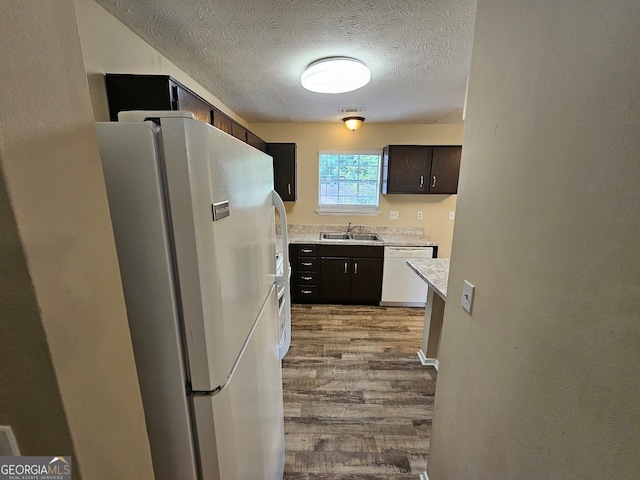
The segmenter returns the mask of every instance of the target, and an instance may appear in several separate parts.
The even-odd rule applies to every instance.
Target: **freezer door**
[[[207,124],[189,119],[161,118],[161,128],[172,229],[192,388],[196,391],[210,391],[223,384],[275,279],[275,233],[272,201],[273,173],[271,157]],[[276,319],[268,319],[274,323],[266,327],[277,331]],[[272,347],[277,355],[278,341],[274,336]],[[259,367],[253,374],[259,378],[262,374]]]
[[[189,404],[185,393],[186,379],[172,266],[171,249],[167,228],[162,175],[159,158],[158,127],[151,122],[139,123],[97,123],[97,134],[122,281],[133,348],[156,478],[160,480],[178,479],[195,480],[197,476]]]
[[[276,321],[277,309],[277,296],[275,287],[269,296],[267,305],[232,379],[220,393],[214,396],[194,396],[193,400],[196,423],[196,431],[203,476],[205,480],[282,480],[284,469],[284,429],[282,395],[282,379],[278,350],[273,348],[273,343],[277,341],[277,335],[272,326]]]

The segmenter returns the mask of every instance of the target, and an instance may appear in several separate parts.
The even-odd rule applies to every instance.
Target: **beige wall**
[[[93,0],[74,0],[75,7],[84,63],[88,78],[92,104],[96,121],[109,121],[108,107],[104,79],[104,73],[126,73],[170,75],[246,127],[246,122],[213,95],[202,87],[172,62],[152,47]]]
[[[74,478],[99,479],[132,478],[150,479],[154,477],[134,362],[89,97],[72,0],[27,0],[19,2],[0,2],[0,34],[3,44],[0,59],[0,166],[4,176],[0,192],[3,259],[11,255],[0,267],[4,278],[0,290],[0,329],[1,373],[0,421],[14,425],[23,455],[73,454],[76,468]]]
[[[430,480],[562,479],[567,480],[636,480],[640,473],[640,347],[640,134],[638,92],[640,65],[638,59],[640,4],[635,0],[615,2],[513,2],[509,0],[478,1],[466,120],[461,179],[446,308],[428,470]],[[459,305],[464,278],[476,286],[473,314],[468,316]]]
[[[288,220],[292,224],[346,224],[350,222],[368,225],[421,226],[429,236],[440,243],[439,256],[450,257],[453,222],[448,219],[449,213],[456,210],[456,195],[380,195],[381,216],[323,216],[316,214],[318,203],[318,152],[322,150],[352,151],[357,150],[381,150],[387,144],[431,144],[435,145],[462,144],[462,124],[443,125],[437,124],[427,125],[371,124],[365,122],[359,130],[352,132],[341,123],[250,124],[252,131],[268,142],[293,142],[297,144],[297,167],[298,201],[286,203]],[[389,220],[389,213],[392,209],[399,212],[399,220]],[[417,220],[417,211],[423,211],[423,220]]]

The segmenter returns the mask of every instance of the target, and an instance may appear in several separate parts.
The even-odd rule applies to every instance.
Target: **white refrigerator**
[[[129,322],[156,478],[170,480],[282,480],[284,467],[284,429],[281,362],[279,349],[278,290],[287,283],[287,275],[277,276],[275,264],[274,204],[279,204],[286,234],[286,213],[273,188],[272,158],[210,125],[184,117],[186,112],[147,112],[153,120],[144,120],[145,114],[129,116],[140,120],[97,124],[97,131]],[[284,264],[288,266],[286,238],[284,242]]]

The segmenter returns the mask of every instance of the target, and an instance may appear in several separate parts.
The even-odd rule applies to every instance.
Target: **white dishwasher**
[[[427,291],[427,285],[406,263],[407,259],[433,258],[433,247],[385,247],[384,252],[383,282],[380,306],[406,306],[425,307]]]

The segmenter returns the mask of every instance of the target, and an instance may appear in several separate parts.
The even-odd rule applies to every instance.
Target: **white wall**
[[[479,0],[465,126],[462,167],[438,380],[428,472],[430,480],[608,479],[631,480],[640,476],[640,374],[640,240],[640,121],[639,86],[640,4],[635,0],[614,1],[514,2],[507,0]],[[466,314],[458,304],[464,278],[476,286],[473,315]]]
[[[0,35],[3,44],[0,59],[0,147],[2,244],[16,255],[1,265],[0,304],[11,307],[1,311],[0,351],[14,353],[0,367],[2,386],[0,421],[15,425],[17,440],[23,455],[74,455],[74,479],[153,479],[151,458],[130,338],[94,124],[72,0],[25,0],[18,2],[0,2]]]
[[[104,77],[104,73],[126,73],[170,75],[238,122],[246,126],[246,122],[222,102],[196,82],[172,62],[152,47],[93,0],[73,0],[75,7],[84,63],[89,83],[94,114],[96,121],[109,121],[109,116]]]

